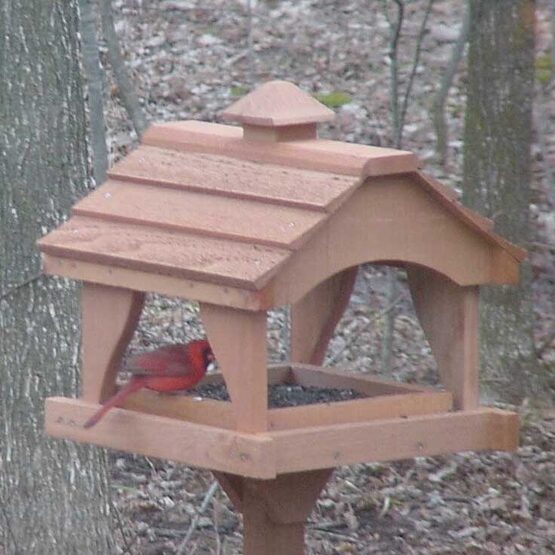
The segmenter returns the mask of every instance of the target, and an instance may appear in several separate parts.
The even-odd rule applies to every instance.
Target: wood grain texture
[[[273,204],[326,211],[331,212],[342,197],[357,186],[356,178],[316,171],[311,171],[269,164],[264,164],[212,154],[192,152],[184,152],[141,145],[113,167],[108,173],[113,180],[141,183],[231,197],[262,201]]]
[[[267,283],[289,256],[290,252],[284,249],[209,237],[172,230],[163,230],[130,223],[112,222],[81,216],[75,216],[40,241],[41,250],[45,253],[70,259],[148,272],[159,276],[163,275],[255,290]]]
[[[434,179],[424,173],[419,171],[414,174],[419,184],[425,187],[454,215],[493,244],[504,250],[520,263],[526,256],[526,251],[522,248],[512,243],[500,235],[491,231],[493,224],[491,220],[470,209],[465,207],[457,202],[453,202],[450,192],[446,192],[446,187]]]
[[[424,187],[430,192],[455,216],[487,240],[493,245],[505,251],[513,257],[518,262],[522,261],[526,255],[526,250],[510,242],[503,237],[497,234],[492,231],[493,223],[490,219],[486,218],[464,206],[454,201],[451,191],[436,180],[419,171],[414,174],[417,183]]]
[[[45,428],[48,435],[111,448],[181,462],[189,465],[270,480],[276,476],[274,465],[272,442],[264,435],[249,435],[213,427],[116,408],[112,409],[95,427],[87,429],[82,428],[85,421],[94,414],[98,406],[81,400],[53,397],[46,400],[45,415]]]
[[[194,396],[182,395],[159,394],[155,392],[144,389],[129,396],[120,407],[129,410],[211,426],[232,430],[236,429],[236,417],[230,402],[199,398]]]
[[[316,124],[304,124],[276,127],[265,127],[247,124],[243,124],[243,140],[251,142],[274,142],[317,140],[318,136]]]
[[[277,164],[290,167],[361,177],[363,167],[372,168],[372,175],[385,175],[415,171],[417,167],[417,160],[414,154],[406,151],[326,140],[317,140],[269,143],[250,141],[244,141],[241,128],[218,124],[195,121],[185,121],[151,125],[143,137],[143,144],[187,152],[204,152],[264,163]]]
[[[236,418],[237,429],[243,432],[264,432],[268,426],[267,403],[267,386],[268,382],[267,363],[267,337],[266,312],[248,312],[204,303],[200,303],[200,314],[210,342],[226,383]]]
[[[82,398],[90,402],[103,402],[115,393],[115,378],[121,366],[123,356],[135,330],[143,307],[144,293],[121,288],[108,287],[91,283],[84,283],[81,292],[81,362]]]
[[[434,389],[423,385],[401,383],[380,379],[368,374],[357,372],[347,371],[340,368],[332,368],[296,363],[291,366],[291,383],[307,386],[344,389],[352,389],[370,397],[380,395],[394,395],[406,393],[422,393],[434,391]]]
[[[440,378],[443,384],[454,395],[455,409],[469,409],[477,407],[479,403],[479,344],[478,340],[479,318],[479,290],[476,286],[462,287],[434,272],[421,268],[408,266],[407,271],[408,281],[416,312],[428,340],[438,367]]]
[[[270,432],[266,435],[274,440],[277,474],[368,461],[396,460],[418,456],[429,456],[471,450],[515,450],[518,444],[518,417],[516,413],[486,408],[481,408],[471,411],[460,411],[444,414],[416,416],[405,419],[395,419],[353,424],[346,424],[316,428]]]
[[[333,472],[333,468],[320,470],[281,475],[272,480],[259,480],[241,477],[227,473],[216,472],[215,476],[237,510],[243,513],[244,529],[244,555],[302,555],[304,551],[304,525],[313,508],[318,496]]]
[[[208,196],[201,193],[183,190],[165,189],[162,195],[159,187],[133,183],[108,181],[74,206],[73,213],[82,216],[90,216],[114,222],[134,223],[153,226],[163,230],[174,230],[193,233],[203,236],[223,238],[269,246],[274,246],[292,249],[298,246],[309,232],[314,232],[315,227],[324,220],[325,215],[315,211],[290,207],[270,205],[260,202],[216,196]]]
[[[430,388],[413,389],[391,384],[391,389],[387,389],[387,385],[379,382],[362,381],[357,388],[372,392],[369,398],[294,407],[268,409],[268,430],[282,430],[331,425],[354,422],[447,412],[452,409],[453,402],[451,392],[435,391]],[[230,402],[202,399],[195,396],[158,394],[144,389],[128,397],[121,408],[227,429],[237,429],[237,420],[235,412]],[[321,387],[350,387],[355,379],[347,377],[344,382],[326,383],[327,374],[322,374],[322,383],[318,383],[315,375],[309,383]]]
[[[370,398],[294,407],[290,407],[270,409],[268,418],[269,430],[283,430],[314,427],[331,426],[339,424],[362,422],[381,419],[402,418],[419,415],[441,413],[447,413],[453,406],[452,394],[441,391],[431,391],[427,392],[392,394],[376,396]]]
[[[251,291],[223,285],[219,285],[152,273],[69,259],[44,254],[43,259],[43,271],[48,274],[55,275],[62,275],[68,278],[117,287],[130,288],[138,291],[158,293],[193,300],[216,303],[225,306],[257,311],[269,308],[268,299],[256,291]]]
[[[244,547],[243,551],[245,555],[304,555],[304,526],[321,492],[332,473],[332,468],[277,476],[275,480],[255,480],[248,478],[242,479],[241,500],[244,528]]]

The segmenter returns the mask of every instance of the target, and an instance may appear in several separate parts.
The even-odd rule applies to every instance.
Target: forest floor
[[[321,130],[326,137],[381,146],[390,146],[388,42],[390,28],[381,3],[356,0],[253,0],[251,43],[245,0],[116,0],[117,27],[126,59],[149,121],[197,119],[219,122],[219,112],[260,82],[274,78],[291,80],[313,94],[339,91],[348,95],[350,101],[337,108],[337,120]],[[555,554],[555,410],[537,410],[529,400],[515,409],[522,417],[521,445],[516,453],[469,453],[388,463],[371,463],[338,468],[318,502],[307,527],[307,554],[320,555],[340,553],[365,554]],[[111,451],[110,459],[121,554],[241,554],[241,521],[222,492],[218,490],[202,516],[197,512],[212,482],[211,473],[169,462]],[[461,1],[435,0],[422,46],[422,56],[409,100],[403,148],[416,152],[428,172],[459,191],[462,178],[462,137],[465,101],[465,67],[463,62],[448,100],[447,113],[450,135],[448,168],[440,168],[435,161],[433,128],[430,115],[431,99],[446,67],[462,23]],[[531,260],[534,275],[535,331],[541,365],[550,373],[555,391],[555,347],[553,333],[555,321],[555,192],[546,168],[555,166],[555,117],[553,87],[543,90],[538,83],[535,118],[543,131],[535,133]],[[386,280],[383,272],[369,266],[360,271],[354,295],[330,345],[327,363],[380,375],[380,348],[386,312]],[[389,378],[408,382],[435,383],[437,374],[430,351],[414,313],[403,275],[395,306],[394,359]],[[202,335],[196,305],[154,296],[149,301],[130,349],[134,350]],[[135,146],[136,140],[108,70],[110,96],[107,108],[112,163]],[[425,4],[419,0],[410,3],[399,47],[402,95],[406,85]],[[268,336],[273,361],[286,361],[286,312],[276,311],[270,314]],[[549,53],[551,36],[548,2],[538,1],[537,56]],[[198,523],[187,547],[181,544],[194,518]]]

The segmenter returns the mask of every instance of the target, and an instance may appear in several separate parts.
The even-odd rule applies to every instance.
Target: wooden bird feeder
[[[182,462],[212,470],[244,516],[246,555],[303,553],[303,525],[334,466],[369,461],[382,461],[468,450],[513,450],[517,446],[518,415],[478,405],[478,304],[480,283],[516,284],[524,251],[492,232],[490,222],[459,204],[450,190],[420,171],[412,152],[317,139],[317,123],[333,119],[333,113],[290,83],[275,81],[262,86],[224,111],[225,119],[240,123],[242,127],[192,121],[151,125],[138,148],[113,167],[106,182],[75,205],[71,219],[39,241],[45,272],[82,280],[82,393],[79,399],[51,398],[46,401],[46,429],[49,435]],[[332,333],[349,300],[358,266],[364,262],[405,267],[416,310],[436,360],[444,390],[389,382],[321,366]],[[146,291],[199,301],[201,317],[222,372],[205,380],[224,380],[232,402],[139,392],[89,430],[82,425],[115,390],[115,376],[140,315]],[[266,386],[279,382],[357,390],[365,397],[349,401],[269,410]],[[287,366],[267,368],[266,311],[286,305],[291,307],[291,360]]]

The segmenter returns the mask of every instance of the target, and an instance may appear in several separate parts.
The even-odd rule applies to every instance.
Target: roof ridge
[[[242,139],[243,133],[239,127],[221,124],[191,120],[179,122],[171,122],[151,125],[143,136],[142,144],[182,152],[200,152],[221,155],[238,159],[298,169],[330,173],[338,175],[359,177],[362,173],[376,176],[410,172],[417,169],[417,157],[411,152],[379,147],[323,139],[304,141],[269,143],[246,142]]]

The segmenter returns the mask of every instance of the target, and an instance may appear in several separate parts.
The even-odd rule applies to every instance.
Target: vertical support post
[[[460,286],[436,272],[420,267],[407,267],[410,289],[416,311],[437,363],[441,381],[446,388],[453,393],[455,409],[473,409],[479,405],[479,343],[478,339],[479,317],[479,286]]]
[[[310,514],[317,499],[334,469],[324,469],[279,475],[275,480],[259,480],[221,473],[215,473],[216,477],[237,509],[243,513],[244,529],[244,546],[243,551],[245,555],[304,555],[304,531],[306,520]]]
[[[273,521],[266,510],[265,498],[257,495],[257,492],[247,487],[245,493],[243,501],[243,551],[244,555],[304,555],[304,522],[289,522],[285,523]]]
[[[353,267],[335,275],[320,284],[291,307],[291,361],[319,365],[323,363],[328,344],[333,335],[336,326],[343,314],[348,304],[355,283],[358,267]]]
[[[82,369],[82,398],[90,402],[101,403],[115,392],[115,377],[120,367],[122,358],[135,330],[144,302],[144,293],[127,289],[112,287],[85,282],[82,287],[81,299],[82,342],[81,347]]]
[[[251,433],[266,431],[268,426],[267,407],[267,386],[268,382],[267,361],[266,312],[253,312],[221,306],[201,303],[200,307],[201,317],[207,332],[208,337],[224,377],[236,416],[238,430]]]

